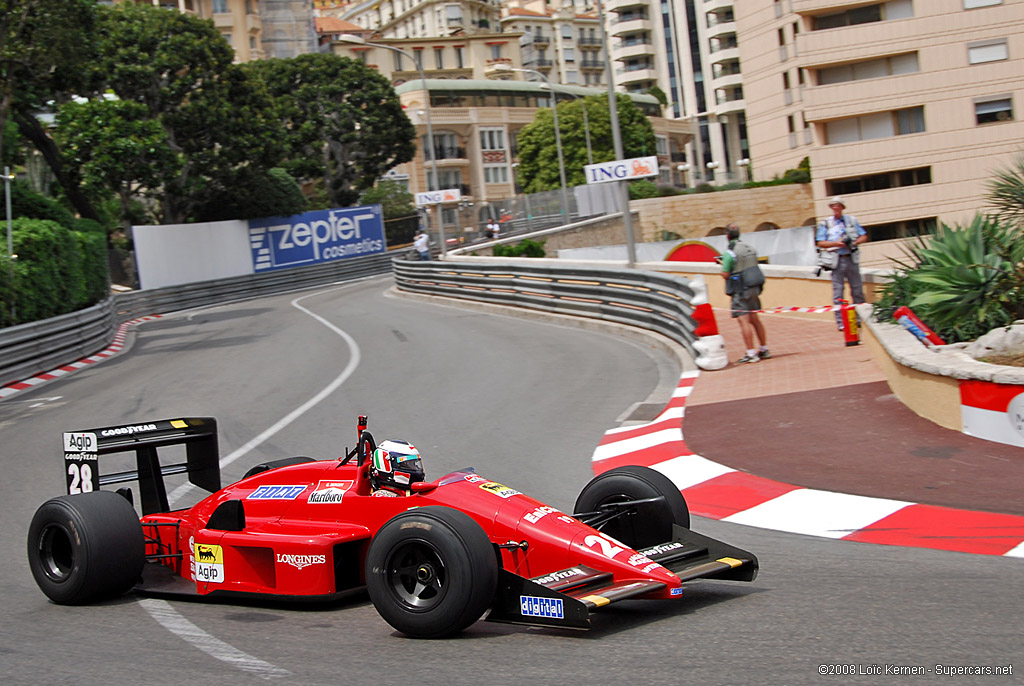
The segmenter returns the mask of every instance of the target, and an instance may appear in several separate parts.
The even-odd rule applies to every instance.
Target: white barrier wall
[[[243,219],[218,222],[170,225],[146,225],[133,227],[136,262],[141,289],[150,289],[253,273],[248,222]]]

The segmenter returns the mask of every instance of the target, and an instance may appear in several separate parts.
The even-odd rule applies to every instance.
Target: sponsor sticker
[[[354,481],[350,480],[320,480],[313,491],[309,495],[307,501],[312,504],[329,504],[342,502],[344,496],[347,491],[351,489]]]
[[[467,481],[471,483],[477,483],[486,482],[487,480],[479,475],[473,474],[468,474],[463,478]]]
[[[683,594],[683,590],[680,586],[680,588],[674,588],[670,589],[670,595],[673,596],[680,596]]]
[[[305,489],[306,485],[262,485],[246,497],[247,499],[258,500],[295,500]]]
[[[563,600],[556,598],[543,598],[532,596],[520,596],[521,608],[521,612],[522,616],[537,617],[559,619],[564,619],[564,615]]]
[[[96,434],[92,433],[63,433],[64,453],[96,453],[98,445]]]
[[[523,518],[530,523],[537,523],[540,519],[549,514],[559,512],[556,509],[548,506],[542,506],[529,513],[525,514]]]
[[[72,494],[91,492],[99,489],[99,480],[98,457],[97,449],[98,445],[96,434],[92,433],[64,433],[63,437],[65,469],[67,493]]]
[[[222,547],[218,545],[194,543],[194,570],[196,582],[217,583],[223,583],[225,579]]]
[[[480,488],[506,499],[522,493],[520,492],[496,482],[487,482],[479,485]]]
[[[156,430],[158,426],[151,424],[145,424],[126,426],[101,430],[101,436],[105,437],[109,437],[129,435]]]
[[[685,547],[683,543],[676,541],[663,544],[661,544],[639,551],[642,554],[650,557],[659,555],[683,548]]]
[[[323,554],[302,555],[294,554],[286,554],[278,553],[276,556],[276,562],[287,564],[300,570],[308,566],[325,564],[327,557]]]
[[[542,585],[546,585],[575,577],[584,575],[586,573],[581,569],[577,567],[552,573],[545,576],[534,578],[533,581]]]

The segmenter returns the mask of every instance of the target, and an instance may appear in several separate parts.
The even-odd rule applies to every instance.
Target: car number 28
[[[69,494],[76,494],[89,492],[93,492],[92,466],[88,463],[73,463],[68,464],[67,471],[70,478],[68,489]]]

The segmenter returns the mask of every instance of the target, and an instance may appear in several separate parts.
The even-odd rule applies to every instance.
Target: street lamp
[[[588,164],[592,165],[594,163],[593,158],[590,133],[587,108],[585,97],[581,97],[567,90],[560,90],[560,92],[569,95],[575,99],[581,101],[584,122],[586,143],[588,159]],[[551,88],[555,87],[551,84],[543,84]]]
[[[370,47],[386,49],[408,57],[416,67],[419,74],[425,98],[424,110],[426,115],[426,122],[428,143],[424,150],[425,155],[429,150],[432,166],[434,181],[437,186],[436,190],[441,190],[436,151],[434,147],[434,140],[430,110],[431,108],[430,94],[423,69],[420,62],[419,56],[414,56],[405,50],[391,45],[367,42],[362,36],[351,34],[343,34],[338,37],[339,41],[347,43],[365,45]],[[442,212],[439,205],[437,213],[437,225],[442,259],[446,254],[446,242],[444,233]]]
[[[551,91],[552,99],[552,104],[559,169],[561,189],[563,221],[568,219],[568,212],[567,187],[557,108],[557,98],[554,89],[546,76],[540,71],[522,68],[516,68],[504,63],[497,63],[492,66],[493,72],[518,72],[535,74],[541,78]]]
[[[5,166],[3,179],[5,183],[6,214],[7,224],[7,252],[9,263],[9,278],[11,317],[11,323],[13,326],[16,315],[14,281],[14,261],[17,257],[13,251],[12,216],[12,210],[10,188],[11,182],[15,179],[15,175],[10,174],[9,167]]]
[[[749,158],[743,158],[737,161],[737,165],[743,168],[743,182],[746,183],[750,181],[750,169],[749,169],[751,162]]]
[[[613,139],[613,147],[616,161],[624,159],[624,151],[618,117],[617,102],[612,76],[612,67],[604,12],[602,0],[595,0],[599,17],[599,24],[604,52],[605,69],[608,83],[608,94],[609,116]],[[614,182],[619,186],[620,200],[623,210],[623,223],[627,247],[627,259],[629,267],[633,267],[636,262],[635,240],[629,204],[629,192],[625,181]]]

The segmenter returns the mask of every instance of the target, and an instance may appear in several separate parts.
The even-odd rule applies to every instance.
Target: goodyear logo
[[[521,608],[521,612],[522,616],[549,618],[556,619],[564,619],[564,615],[563,600],[556,598],[543,598],[531,596],[520,596]]]
[[[487,482],[479,485],[480,488],[506,499],[512,497],[512,496],[521,494],[520,492],[496,482]]]
[[[197,582],[216,583],[224,583],[223,550],[221,546],[211,544],[195,543],[193,550],[195,577]]]
[[[306,485],[262,485],[246,497],[247,499],[258,500],[293,500],[305,490]]]

